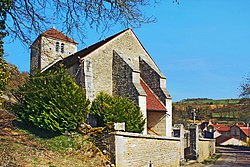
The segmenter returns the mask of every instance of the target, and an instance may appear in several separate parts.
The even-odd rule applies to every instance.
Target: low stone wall
[[[175,167],[180,166],[180,138],[172,138],[162,137],[150,135],[144,135],[135,133],[121,132],[114,132],[109,138],[109,145],[110,143],[109,151],[113,156],[112,158],[114,163],[116,164],[116,167],[149,167],[150,165],[154,167]]]
[[[208,139],[200,138],[198,144],[198,152],[199,156],[198,158],[198,162],[201,162],[208,158],[215,153],[215,139]]]

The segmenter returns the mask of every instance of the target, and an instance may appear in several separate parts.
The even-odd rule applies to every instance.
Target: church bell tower
[[[31,46],[30,65],[30,72],[31,74],[35,72],[36,70],[43,71],[44,71],[58,61],[63,59],[76,52],[77,52],[77,47],[78,43],[73,40],[54,28],[51,28],[38,36]]]

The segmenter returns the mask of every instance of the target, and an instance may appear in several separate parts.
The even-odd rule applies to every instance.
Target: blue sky
[[[204,97],[216,99],[227,98],[237,98],[239,94],[239,88],[240,84],[250,71],[250,12],[249,8],[250,4],[250,0],[180,0],[180,6],[169,0],[163,0],[160,4],[155,7],[149,7],[145,8],[145,12],[156,17],[158,21],[153,24],[147,24],[138,29],[133,30],[156,63],[167,78],[167,87],[173,98],[173,101],[178,101],[185,98],[189,98]],[[29,71],[29,50],[27,46],[23,46],[20,42],[16,41],[8,43],[6,38],[5,51],[8,55],[6,59],[17,66],[21,71]],[[77,50],[79,50],[100,40],[101,35],[90,29],[87,35],[85,44],[80,44]],[[113,29],[103,36],[107,37],[124,29],[117,26]]]

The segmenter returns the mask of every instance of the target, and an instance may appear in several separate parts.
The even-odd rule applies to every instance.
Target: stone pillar
[[[166,135],[167,137],[171,137],[172,135],[172,99],[166,99],[166,111],[167,109],[166,116]]]
[[[85,81],[86,97],[91,101],[93,101],[95,97],[95,91],[93,81],[92,63],[92,60],[90,59],[84,59],[84,71]]]
[[[199,138],[198,129],[198,125],[196,124],[190,124],[190,149],[191,159],[196,160],[197,160],[199,155],[198,150],[198,144]]]
[[[147,116],[146,101],[146,96],[138,96],[139,104],[141,110],[143,115],[143,119],[145,119],[145,123],[143,132],[141,133],[146,134],[147,134]]]
[[[180,164],[183,164],[185,160],[184,155],[184,126],[181,124],[175,124],[173,128],[173,136],[176,137],[180,138]]]

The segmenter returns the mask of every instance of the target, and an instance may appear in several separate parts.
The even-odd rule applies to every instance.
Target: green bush
[[[59,132],[63,133],[67,130],[75,130],[84,122],[89,111],[88,107],[90,102],[86,98],[84,92],[66,72],[62,69],[59,70],[49,71],[42,73],[38,73],[33,76],[17,91],[16,96],[18,99],[18,103],[14,107],[14,111],[17,115],[20,120],[24,122],[29,122],[41,128],[51,131]]]
[[[126,130],[126,131],[131,132],[141,133],[143,131],[144,127],[145,121],[143,118],[143,116],[139,106],[128,99],[123,97],[113,97],[105,93],[100,93],[97,97],[92,103],[91,110],[91,114],[92,114],[97,118],[97,122],[98,126],[106,126],[111,123],[118,122],[125,122]]]

